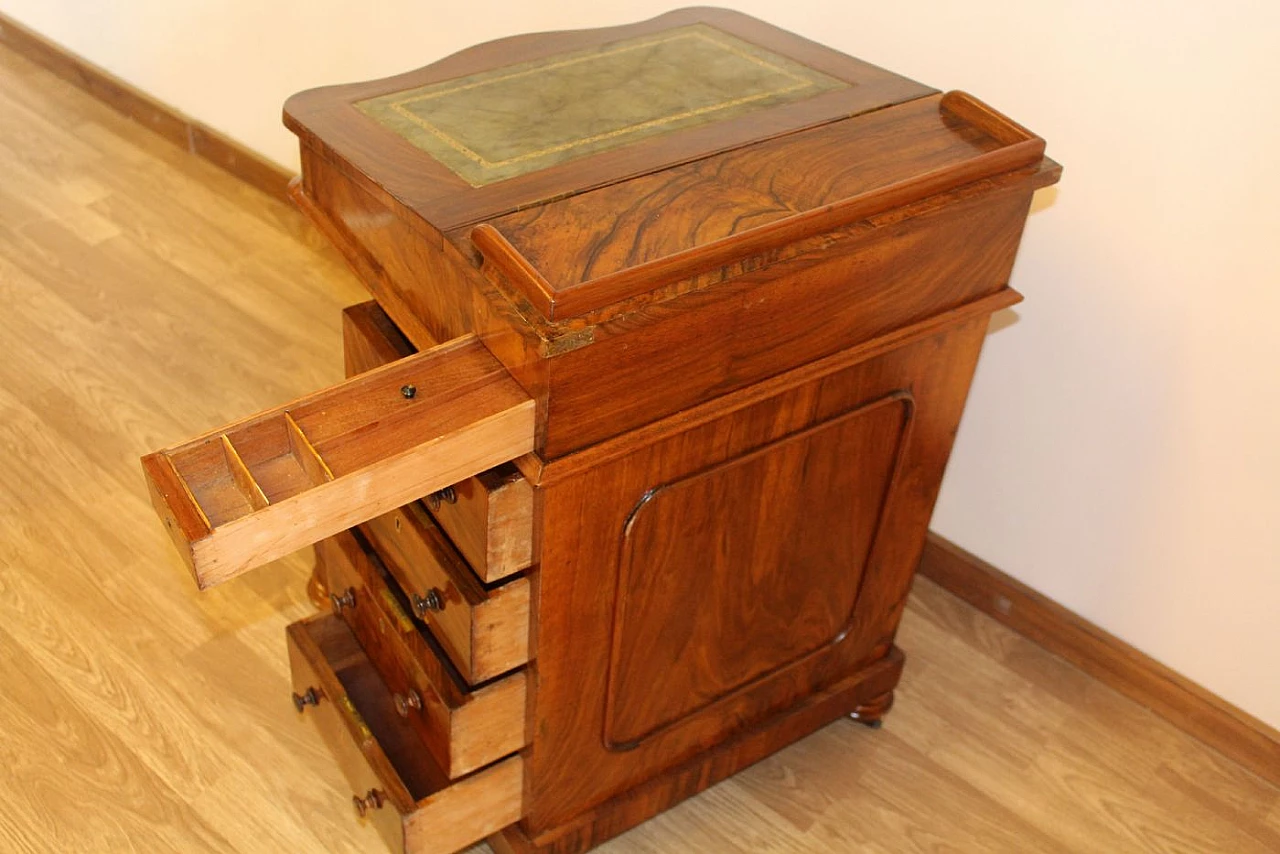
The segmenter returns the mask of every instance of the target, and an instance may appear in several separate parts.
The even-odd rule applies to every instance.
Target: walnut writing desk
[[[893,641],[990,314],[1019,300],[1007,284],[1033,191],[1059,177],[1040,139],[964,93],[941,93],[733,12],[693,8],[617,29],[518,37],[481,46],[396,78],[303,92],[285,105],[285,122],[301,139],[303,170],[294,198],[360,274],[376,301],[346,311],[347,382],[144,458],[154,504],[202,588],[318,542],[312,596],[326,612],[289,628],[294,703],[322,732],[351,782],[355,809],[398,851],[451,853],[485,837],[500,852],[583,852],[843,715],[874,724],[889,707],[904,661]]]

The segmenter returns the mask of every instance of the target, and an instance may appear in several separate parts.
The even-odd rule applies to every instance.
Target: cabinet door
[[[659,776],[680,792],[689,780],[714,779],[790,742],[864,701],[891,691],[901,657],[892,644],[980,346],[987,318],[977,317],[929,331],[869,358],[854,352],[732,394],[548,466],[539,485],[536,657],[538,683],[534,701],[527,831],[538,834]]]
[[[840,642],[849,632],[866,567],[912,413],[910,396],[899,394],[883,398],[818,425],[644,491],[622,530],[605,727],[606,744],[624,750],[670,727],[677,726],[722,699]]]

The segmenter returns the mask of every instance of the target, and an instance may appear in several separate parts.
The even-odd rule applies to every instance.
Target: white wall
[[[1280,217],[1277,212],[1280,115],[1274,90],[1280,78],[1280,4],[1268,0],[1037,3],[1026,0],[793,0],[780,4],[743,0],[736,7],[932,85],[969,90],[1047,138],[1050,154],[1067,166],[1061,188],[1043,193],[1029,226],[1013,283],[1029,297],[1014,322],[991,335],[935,520],[938,531],[1274,726],[1280,727],[1280,335]],[[404,71],[475,42],[517,32],[625,23],[667,10],[667,3],[566,0],[559,3],[312,0],[191,0],[0,0],[0,9],[136,85],[286,165],[296,163],[292,139],[279,125],[279,105],[293,90]]]

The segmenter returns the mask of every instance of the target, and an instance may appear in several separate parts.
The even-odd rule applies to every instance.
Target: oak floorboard
[[[311,556],[295,555],[199,595],[150,510],[137,460],[140,454],[342,379],[340,307],[368,298],[339,259],[294,211],[166,142],[5,48],[0,50],[0,578],[0,851],[382,852],[382,841],[350,816],[350,793],[316,732],[300,724],[290,703],[283,626],[313,610],[304,593]],[[912,594],[899,639],[909,658],[897,705],[878,733],[842,720],[600,848],[606,854],[743,851],[812,854],[929,852],[1280,851],[1280,790],[922,579]]]

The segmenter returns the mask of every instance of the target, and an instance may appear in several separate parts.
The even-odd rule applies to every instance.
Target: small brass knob
[[[428,495],[426,499],[429,507],[433,511],[439,510],[441,503],[457,504],[457,497],[456,492],[453,486],[449,486]]]
[[[423,707],[420,695],[414,689],[410,689],[404,694],[396,693],[393,697],[393,701],[398,715],[403,718],[407,718],[411,710],[419,710]]]
[[[337,594],[330,594],[330,600],[333,611],[336,615],[340,615],[343,609],[355,606],[355,593],[354,588],[349,588],[340,596]]]
[[[314,706],[318,705],[319,699],[319,695],[313,687],[308,687],[304,693],[300,694],[296,692],[292,692],[292,700],[298,713],[302,713],[308,705]]]
[[[419,618],[425,618],[428,612],[438,612],[444,610],[444,600],[438,588],[433,588],[421,595],[416,594],[411,598],[411,603],[415,612]]]
[[[384,802],[384,795],[380,790],[374,789],[370,789],[364,797],[357,795],[353,795],[352,802],[358,817],[363,819],[369,810],[374,809],[380,809]]]

